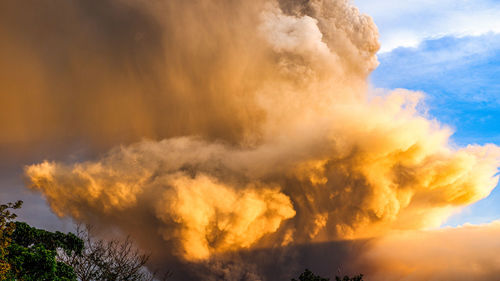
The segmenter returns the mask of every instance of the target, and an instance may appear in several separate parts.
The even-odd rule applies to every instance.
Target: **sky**
[[[387,88],[403,88],[424,92],[429,115],[450,126],[453,130],[452,140],[458,145],[494,143],[500,145],[500,85],[498,81],[500,75],[500,2],[496,1],[359,1],[354,1],[362,11],[372,16],[380,32],[381,49],[378,54],[380,65],[371,75],[370,80],[374,87]],[[497,187],[488,197],[452,216],[444,226],[471,223],[485,223],[500,218],[500,191]]]
[[[49,230],[72,230],[75,223],[88,223],[104,238],[129,235],[143,251],[151,253],[151,269],[176,270],[174,280],[290,280],[306,268],[332,279],[332,267],[349,274],[364,273],[368,280],[490,280],[500,274],[500,206],[499,174],[500,158],[500,101],[498,79],[500,60],[500,6],[496,1],[399,1],[294,0],[216,1],[68,0],[40,1],[0,1],[0,194],[2,201],[25,200],[19,219]]]

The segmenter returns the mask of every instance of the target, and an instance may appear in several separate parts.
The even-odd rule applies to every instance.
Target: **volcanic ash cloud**
[[[111,1],[118,6],[126,4],[147,15],[160,27],[164,63],[157,69],[162,85],[154,95],[155,104],[169,104],[162,115],[134,112],[144,117],[138,124],[158,131],[153,136],[167,136],[162,141],[146,140],[116,147],[96,159],[75,163],[45,162],[25,167],[31,188],[42,192],[55,212],[105,229],[109,227],[131,233],[144,249],[178,262],[202,263],[227,253],[349,239],[377,237],[396,230],[436,228],[454,211],[487,196],[497,183],[500,149],[493,145],[457,148],[449,144],[450,130],[427,117],[421,109],[422,93],[401,90],[375,94],[368,89],[366,78],[377,65],[375,54],[379,47],[377,30],[370,17],[361,14],[348,1],[336,0],[310,1],[262,1],[163,1],[153,4],[131,1]],[[245,275],[248,280],[266,279],[256,268],[254,273]],[[111,112],[116,109],[112,102],[100,104]],[[223,278],[230,280],[245,280],[234,274]]]
[[[357,266],[361,268],[372,268],[366,271],[371,272],[370,280],[410,280],[495,280],[500,272],[500,261],[497,254],[500,247],[498,239],[500,232],[500,221],[495,221],[485,225],[467,225],[454,228],[446,228],[429,231],[412,231],[397,233],[379,239],[370,249],[359,257]]]

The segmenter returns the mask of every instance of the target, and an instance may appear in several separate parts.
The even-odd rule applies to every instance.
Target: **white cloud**
[[[500,2],[492,0],[443,0],[439,1],[425,0],[381,0],[377,1],[369,0],[355,0],[355,5],[359,7],[361,11],[373,17],[380,31],[380,39],[382,44],[381,52],[387,52],[399,47],[414,47],[424,40],[446,36],[454,36],[458,37],[469,36],[476,36],[488,33],[500,33]]]

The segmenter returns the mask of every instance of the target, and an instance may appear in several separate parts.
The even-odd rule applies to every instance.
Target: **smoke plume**
[[[498,240],[500,233],[500,222],[496,221],[489,224],[476,226],[467,225],[456,228],[447,228],[425,232],[421,231],[415,231],[395,234],[383,238],[374,243],[371,249],[364,253],[360,259],[359,267],[366,268],[370,275],[370,280],[453,280],[496,280],[500,271],[500,261],[497,254],[500,247]]]
[[[0,58],[6,66],[0,69],[1,104],[5,110],[0,113],[0,143],[71,143],[80,140],[99,156],[76,162],[46,161],[28,166],[25,171],[31,188],[40,191],[57,214],[95,225],[102,230],[111,229],[131,234],[145,250],[153,252],[154,261],[161,266],[184,265],[182,280],[273,280],[254,257],[269,259],[274,248],[277,264],[300,266],[297,261],[308,251],[301,248],[351,239],[371,239],[406,230],[418,230],[437,227],[452,213],[487,196],[498,182],[497,169],[500,162],[500,149],[494,145],[457,147],[449,143],[451,131],[426,115],[421,93],[402,90],[379,92],[369,89],[366,78],[377,65],[378,32],[370,16],[362,15],[348,0],[289,0],[223,1],[55,0],[49,4],[37,1],[3,2],[0,6],[0,34],[7,44],[0,44]],[[366,258],[364,268],[384,267]],[[362,258],[349,257],[359,265]],[[381,248],[373,247],[377,256]]]

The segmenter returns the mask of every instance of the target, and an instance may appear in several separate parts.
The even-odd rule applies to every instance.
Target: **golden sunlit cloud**
[[[23,50],[8,65],[17,64],[37,84],[12,84],[12,93],[1,98],[4,107],[32,110],[36,108],[14,92],[37,93],[37,108],[27,116],[12,114],[14,122],[3,131],[0,140],[34,142],[44,137],[49,140],[81,135],[94,148],[103,143],[117,146],[94,159],[75,163],[45,162],[28,166],[25,171],[31,188],[40,191],[57,214],[102,227],[113,227],[130,234],[147,250],[160,251],[172,261],[197,262],[231,252],[352,239],[380,237],[398,231],[439,227],[448,216],[458,209],[486,197],[497,184],[500,149],[495,145],[456,147],[449,143],[451,130],[426,116],[421,107],[422,93],[400,90],[374,94],[367,84],[367,76],[377,65],[378,33],[373,21],[345,0],[169,1],[150,2],[127,0],[116,0],[104,5],[103,31],[93,28],[97,15],[85,15],[89,7],[57,2],[86,24],[65,28],[81,31],[73,43],[54,42],[65,50],[64,73],[32,57]],[[88,38],[95,39],[94,53],[84,48],[68,49],[64,44],[73,45]],[[7,34],[9,49],[23,44],[19,34]],[[102,38],[110,30],[125,28],[116,24],[127,23],[125,33]],[[256,275],[224,277],[229,280],[262,280]],[[59,93],[72,90],[72,99],[61,99]],[[125,10],[136,22],[122,19]],[[198,276],[204,280],[215,279],[208,274]]]

